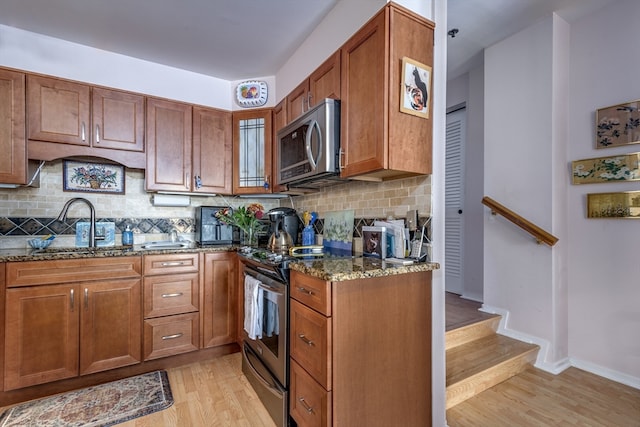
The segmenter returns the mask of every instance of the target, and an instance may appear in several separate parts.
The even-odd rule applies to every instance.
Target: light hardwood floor
[[[118,425],[124,427],[267,427],[275,427],[274,423],[241,371],[241,353],[235,353],[207,361],[195,363],[181,367],[167,370],[175,404],[165,410],[132,420]]]

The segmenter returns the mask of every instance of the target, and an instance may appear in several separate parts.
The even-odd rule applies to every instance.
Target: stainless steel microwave
[[[340,100],[327,98],[277,132],[276,157],[276,184],[287,184],[291,187],[300,187],[317,188],[325,181],[339,179],[340,132]]]

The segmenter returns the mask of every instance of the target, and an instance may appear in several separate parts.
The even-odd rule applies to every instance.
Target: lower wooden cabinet
[[[141,291],[140,279],[122,279],[82,283],[9,288],[6,293],[5,362],[5,391],[134,364],[141,361]]]
[[[237,306],[238,296],[236,284],[237,276],[237,257],[235,253],[219,252],[221,253],[204,253],[203,307],[202,311],[203,319],[203,348],[211,347],[236,342],[237,330]]]
[[[144,359],[149,360],[197,350],[198,350],[199,332],[199,312],[148,319],[144,320]]]

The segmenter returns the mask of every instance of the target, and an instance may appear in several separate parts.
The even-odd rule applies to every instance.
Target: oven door
[[[250,338],[247,332],[243,327],[243,334],[245,342],[254,352],[262,362],[284,387],[288,387],[288,345],[287,341],[288,323],[288,286],[281,282],[272,279],[258,272],[247,265],[243,263],[243,273],[260,281],[259,285],[261,298],[262,312],[262,333],[257,335],[255,340]]]

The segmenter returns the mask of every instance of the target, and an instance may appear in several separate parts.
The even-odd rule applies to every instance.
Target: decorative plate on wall
[[[266,82],[260,81],[246,81],[239,84],[236,89],[236,96],[238,104],[243,107],[256,107],[264,105],[267,100],[267,86]]]

